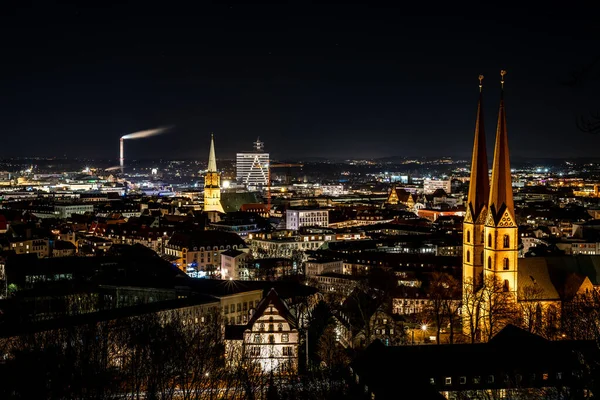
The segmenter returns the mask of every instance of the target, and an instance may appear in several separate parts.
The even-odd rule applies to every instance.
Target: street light
[[[424,341],[424,337],[426,330],[427,332],[427,328],[428,328],[426,324],[424,324],[421,326],[422,334],[422,339],[423,343],[425,343]]]

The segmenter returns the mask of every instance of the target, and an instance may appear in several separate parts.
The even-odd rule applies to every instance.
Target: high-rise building
[[[239,184],[243,184],[250,190],[260,190],[268,186],[269,174],[269,153],[264,152],[264,143],[258,139],[254,144],[254,151],[251,152],[237,153],[236,160],[236,178]]]
[[[224,212],[220,199],[221,195],[220,190],[220,173],[217,171],[216,160],[214,145],[214,137],[211,133],[211,140],[207,172],[205,176],[204,191],[204,211],[209,214],[210,220],[214,222],[219,219],[218,214]]]

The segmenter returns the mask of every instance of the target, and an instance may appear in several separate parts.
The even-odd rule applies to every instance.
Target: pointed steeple
[[[512,185],[509,152],[504,99],[504,76],[507,71],[501,70],[501,82],[502,88],[496,135],[491,187],[489,202],[490,211],[495,222],[497,223],[505,211],[509,211],[514,217],[514,207]]]
[[[489,199],[490,185],[489,187],[488,163],[484,125],[482,84],[483,74],[478,77],[480,82],[479,86],[480,92],[478,102],[473,151],[472,157],[470,183],[468,197],[468,203],[473,221],[477,220],[478,216],[485,207]]]
[[[214,136],[212,132],[211,135],[211,139],[209,155],[208,166],[207,172],[217,172],[216,161],[215,151],[214,146]]]

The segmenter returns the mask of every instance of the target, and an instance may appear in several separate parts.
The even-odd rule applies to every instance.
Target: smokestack
[[[124,170],[124,139],[122,136],[120,139],[120,156],[119,160],[120,164],[121,174],[123,174]]]

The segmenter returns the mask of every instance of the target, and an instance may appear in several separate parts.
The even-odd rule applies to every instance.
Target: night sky
[[[505,94],[512,156],[519,157],[597,156],[600,137],[578,132],[575,122],[577,114],[600,108],[598,79],[600,68],[598,64],[577,85],[567,85],[571,72],[590,64],[600,55],[600,32],[596,10],[557,11],[553,16],[538,15],[543,9],[501,10],[499,1],[491,9],[472,8],[460,16],[414,16],[403,7],[329,4],[246,5],[236,3],[177,8],[166,1],[155,6],[148,2],[109,6],[110,2],[95,2],[97,8],[72,5],[50,6],[50,0],[32,8],[18,7],[27,2],[13,1],[0,12],[1,47],[0,112],[2,135],[1,156],[114,157],[118,157],[118,138],[125,133],[167,125],[176,126],[169,134],[127,143],[127,158],[207,158],[210,131],[215,133],[217,158],[232,157],[236,151],[249,150],[258,135],[277,159],[312,157],[467,156],[471,150],[476,107],[478,74],[484,74],[488,143],[492,146],[499,95],[499,69],[508,69]]]

